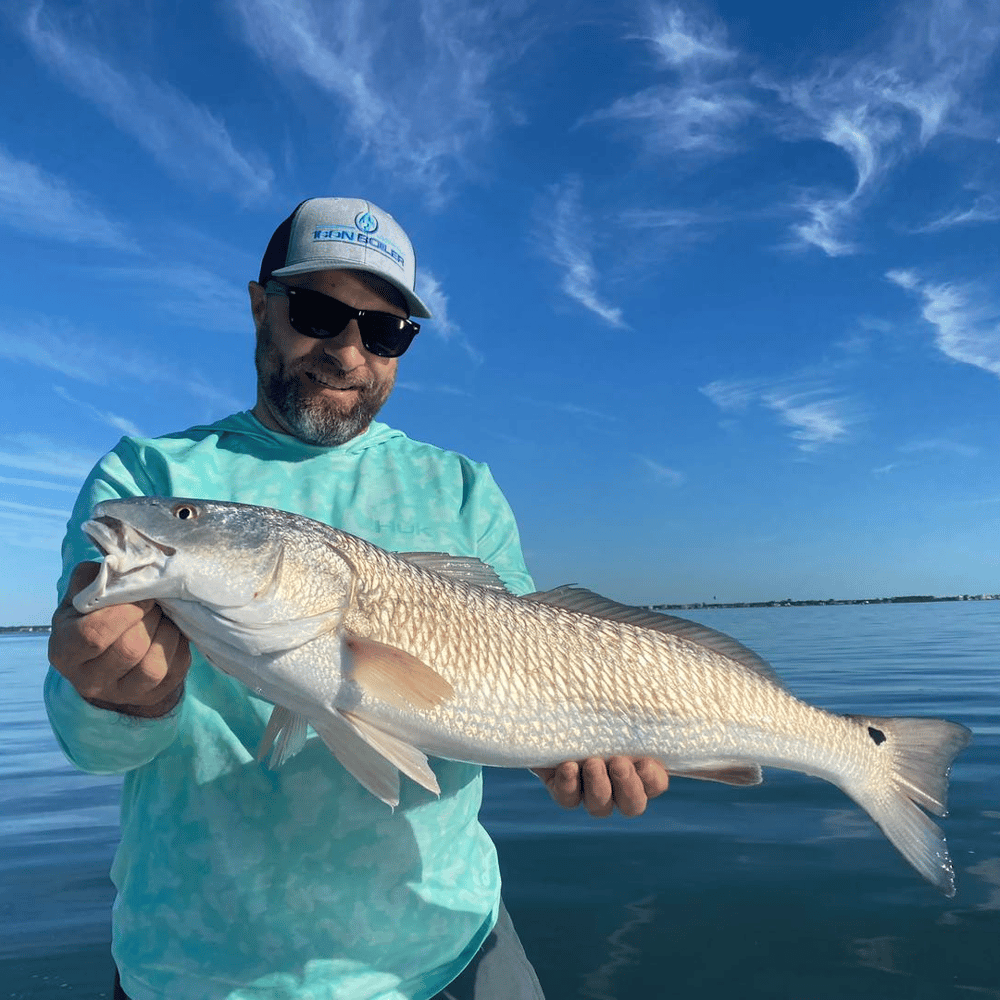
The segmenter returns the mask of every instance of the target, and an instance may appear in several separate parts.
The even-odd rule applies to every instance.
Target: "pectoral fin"
[[[431,668],[407,652],[372,639],[346,635],[343,641],[343,661],[345,674],[372,697],[403,711],[429,710],[454,696],[454,690],[447,680]]]

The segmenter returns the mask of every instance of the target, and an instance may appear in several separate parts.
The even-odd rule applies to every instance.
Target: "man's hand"
[[[592,816],[600,818],[610,816],[616,806],[623,815],[633,817],[644,813],[648,800],[666,792],[670,777],[660,763],[651,758],[634,758],[616,755],[606,761],[601,758],[590,758],[580,763],[574,761],[566,762],[555,768],[541,768],[533,769],[546,785],[552,798],[564,808],[576,808],[582,802]]]
[[[139,717],[155,718],[165,715],[179,702],[191,657],[187,640],[154,601],[109,606],[84,615],[77,612],[71,599],[96,577],[100,564],[85,561],[75,567],[65,598],[53,616],[48,657],[54,668],[68,680],[83,698],[95,706]]]

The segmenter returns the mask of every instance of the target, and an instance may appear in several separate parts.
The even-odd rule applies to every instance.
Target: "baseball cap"
[[[415,256],[409,238],[392,216],[367,200],[348,198],[313,198],[301,202],[287,219],[279,225],[270,240],[262,260],[259,282],[264,285],[270,277],[281,278],[319,270],[355,269],[368,272],[384,279],[404,296],[411,316],[431,318],[429,307],[414,293],[415,273]]]

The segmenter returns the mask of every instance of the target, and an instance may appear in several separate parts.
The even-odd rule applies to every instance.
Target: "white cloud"
[[[652,476],[657,481],[668,483],[669,485],[678,486],[684,482],[686,477],[683,473],[668,467],[647,456],[639,454],[635,456]]]
[[[878,51],[863,51],[825,60],[813,74],[797,80],[775,81],[758,74],[754,81],[778,94],[791,112],[779,125],[787,139],[817,137],[841,150],[851,162],[855,177],[853,189],[837,196],[820,190],[797,200],[809,220],[791,227],[798,239],[835,257],[858,249],[846,232],[877,191],[887,174],[900,162],[916,154],[962,114],[963,97],[975,86],[1000,40],[999,5],[993,0],[987,0],[992,16],[984,12],[981,3],[970,0],[934,0],[930,4],[901,8],[900,18],[886,46]]]
[[[512,15],[518,14],[518,4],[478,6],[455,0],[425,0],[402,6],[390,0],[351,0],[333,5],[308,0],[229,0],[249,47],[278,73],[300,74],[330,98],[339,118],[327,125],[338,136],[337,157],[356,157],[369,171],[373,166],[424,191],[432,205],[446,200],[446,182],[454,169],[467,169],[466,157],[487,140],[503,102],[487,89],[495,70],[511,60],[521,45]]]
[[[633,208],[626,209],[619,214],[618,219],[623,224],[637,230],[662,230],[674,233],[688,231],[703,224],[705,220],[705,214],[688,209],[649,209]]]
[[[100,454],[96,452],[83,451],[55,442],[36,433],[5,434],[0,439],[0,466],[32,472],[40,472],[59,478],[69,479],[79,482],[86,478]]]
[[[673,77],[668,81],[618,99],[609,106],[581,117],[577,126],[606,122],[623,122],[638,125],[642,142],[656,155],[678,154],[716,155],[735,148],[737,132],[755,112],[755,104],[747,94],[744,82],[732,74],[728,65],[737,59],[738,53],[727,46],[723,26],[698,20],[676,4],[651,6],[646,30],[638,37],[654,51],[662,65]]]
[[[825,445],[842,440],[848,435],[851,425],[856,422],[846,399],[842,397],[825,397],[825,390],[800,392],[770,392],[762,398],[763,403],[775,412],[783,423],[792,428],[791,437],[797,441],[801,450],[812,452]]]
[[[456,323],[451,320],[448,309],[448,298],[437,278],[427,268],[421,268],[417,276],[416,292],[428,306],[433,318],[428,321],[428,328],[445,341],[454,341],[476,365],[484,361],[482,353],[474,348]]]
[[[675,152],[713,154],[729,151],[735,146],[735,133],[753,112],[753,103],[742,95],[731,93],[728,84],[699,81],[689,82],[680,86],[657,87],[617,100],[609,107],[584,116],[578,124],[582,125],[607,121],[633,122],[641,125],[643,141],[655,153],[665,155]]]
[[[854,403],[846,397],[837,395],[830,387],[805,379],[796,377],[787,379],[718,380],[701,387],[700,391],[725,412],[741,412],[753,406],[759,406],[773,413],[783,425],[792,429],[790,435],[802,451],[813,452],[826,445],[842,441],[848,437],[852,428],[860,420]]]
[[[241,408],[243,404],[196,370],[169,363],[160,356],[120,345],[110,354],[106,339],[78,328],[66,320],[41,317],[12,322],[6,327],[0,324],[0,358],[26,363],[95,385],[108,385],[123,379],[142,385],[167,385],[223,408],[227,411]]]
[[[246,287],[213,274],[208,267],[185,263],[170,262],[168,266],[161,262],[153,266],[111,267],[91,269],[96,278],[120,282],[134,290],[148,303],[145,307],[153,309],[159,314],[168,315],[187,326],[219,333],[225,331],[244,333],[251,328]]]
[[[935,346],[946,356],[955,361],[973,366],[1000,377],[1000,309],[994,301],[973,284],[924,281],[914,271],[888,271],[886,277],[906,290],[918,295],[922,303],[921,312],[923,318],[935,328]]]
[[[977,447],[943,438],[931,438],[911,442],[901,445],[898,450],[903,453],[910,454],[930,452],[948,454],[966,458],[973,458],[979,455],[981,450]]]
[[[824,251],[828,256],[835,257],[853,253],[856,249],[855,244],[845,239],[840,232],[852,211],[854,199],[829,200],[804,197],[800,201],[799,206],[808,217],[808,221],[793,225],[792,230],[801,241],[815,246]]]
[[[591,244],[588,234],[594,230],[588,224],[581,202],[581,184],[578,178],[570,178],[562,184],[554,186],[549,192],[552,204],[546,239],[540,243],[547,257],[563,271],[560,289],[568,296],[612,326],[623,328],[627,326],[622,317],[622,310],[602,300],[597,291],[598,275],[591,250]]]
[[[575,418],[581,417],[608,423],[615,423],[619,419],[609,414],[576,404],[548,399],[531,398],[522,396],[517,398],[517,402],[566,414]]]
[[[463,397],[471,397],[472,393],[466,390],[445,384],[430,384],[405,380],[398,380],[395,387],[418,393],[432,393],[438,395],[442,394]]]
[[[135,436],[143,436],[140,430],[136,425],[126,418],[101,409],[91,404],[83,402],[75,398],[61,386],[53,386],[55,393],[68,402],[86,412],[99,421],[108,425],[117,430],[124,435]]]
[[[204,107],[195,103],[168,84],[155,81],[143,74],[126,75],[80,41],[60,32],[50,21],[43,23],[43,3],[37,3],[24,18],[23,33],[36,55],[62,77],[70,87],[102,110],[118,128],[145,148],[162,167],[177,178],[202,188],[230,191],[247,204],[269,193],[274,174],[262,155],[240,152],[223,122]]]
[[[673,67],[695,63],[703,64],[730,61],[736,57],[736,52],[726,46],[724,29],[719,25],[697,20],[691,12],[687,12],[675,5],[654,5],[650,12],[650,32],[648,37],[666,64]]]
[[[898,269],[893,269],[886,272],[886,278],[896,284],[900,287],[908,290],[912,290],[917,288],[919,284],[919,279],[916,273],[912,270]]]
[[[71,510],[57,509],[42,507],[10,501],[0,500],[0,507],[7,511],[28,514],[34,516],[44,516],[60,518],[67,521],[71,515]]]
[[[67,184],[33,164],[16,158],[0,146],[0,221],[25,232],[58,242],[82,243],[122,250],[134,249],[123,229],[114,221],[89,204],[85,197],[72,191]]]
[[[970,207],[962,209],[955,209],[949,212],[920,228],[918,232],[935,232],[959,226],[989,223],[1000,221],[1000,200],[994,195],[988,194],[977,197]]]
[[[29,488],[44,489],[75,494],[79,491],[76,485],[16,477],[0,476],[0,484]]]

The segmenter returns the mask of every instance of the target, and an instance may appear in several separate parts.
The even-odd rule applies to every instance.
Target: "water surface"
[[[958,894],[949,901],[916,876],[864,814],[831,785],[796,774],[767,770],[764,784],[747,790],[680,779],[639,820],[592,820],[583,813],[559,810],[529,772],[489,771],[483,819],[499,846],[507,904],[550,1000],[698,997],[702,1000],[830,1000],[853,997],[907,1000],[960,1000],[1000,996],[1000,676],[1000,601],[926,604],[708,610],[686,614],[733,635],[768,659],[796,694],[826,708],[859,713],[944,716],[971,727],[976,737],[952,771],[951,816],[943,820],[958,878]],[[39,694],[45,667],[44,637],[2,637],[0,652],[0,998],[110,997],[109,919],[112,891],[107,875],[116,837],[118,780],[81,775],[66,764],[48,728]]]

